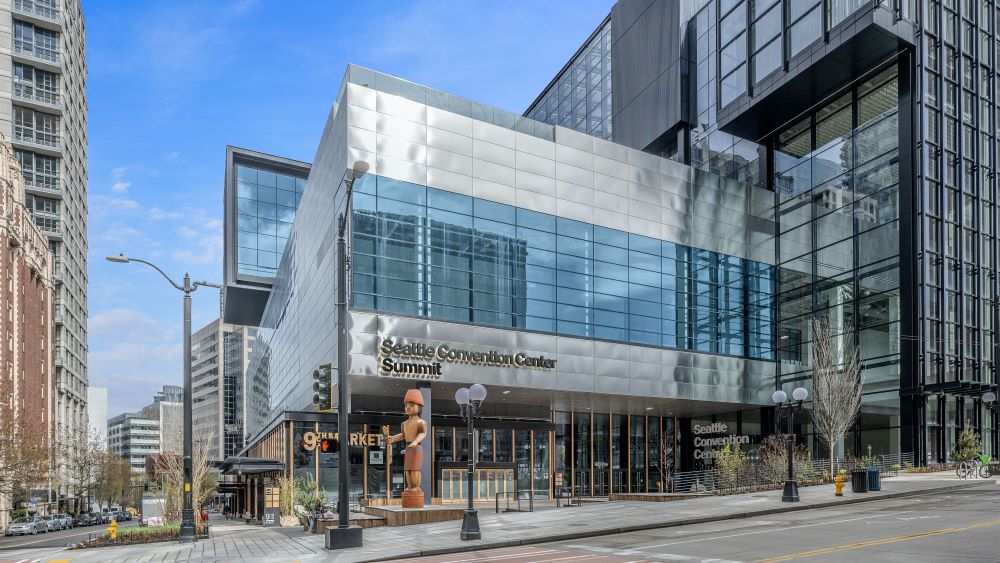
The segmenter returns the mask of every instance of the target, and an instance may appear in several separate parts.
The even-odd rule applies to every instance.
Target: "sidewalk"
[[[905,474],[882,481],[882,492],[853,494],[846,490],[843,497],[835,497],[833,484],[800,488],[801,503],[781,503],[781,490],[747,494],[665,502],[606,502],[528,513],[495,513],[491,510],[479,510],[483,541],[459,541],[460,521],[392,528],[381,527],[364,530],[364,547],[345,551],[325,551],[321,535],[291,537],[275,530],[238,524],[220,523],[213,527],[212,537],[193,546],[170,544],[68,551],[58,554],[57,558],[77,562],[144,561],[324,561],[345,562],[378,561],[538,543],[739,518],[753,518],[765,515],[973,487],[994,482],[990,480],[962,481],[952,472],[928,474]]]

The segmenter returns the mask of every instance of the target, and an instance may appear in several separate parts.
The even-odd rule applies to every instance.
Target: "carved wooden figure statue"
[[[401,505],[405,508],[422,508],[424,504],[424,494],[420,486],[422,477],[423,451],[421,443],[427,436],[427,423],[419,417],[421,408],[425,405],[419,389],[409,389],[404,396],[404,410],[408,417],[401,425],[401,433],[394,435],[390,435],[389,425],[383,426],[383,432],[386,436],[387,448],[391,448],[392,443],[402,440],[407,442],[404,458],[404,475],[407,486],[403,493]]]

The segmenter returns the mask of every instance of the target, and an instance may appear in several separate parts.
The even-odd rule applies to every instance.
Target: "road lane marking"
[[[768,533],[781,532],[788,530],[812,527],[849,522],[861,520],[869,520],[873,515],[869,514],[861,517],[833,521],[829,521],[788,527],[777,528],[769,530],[757,530],[735,534],[678,541],[662,544],[638,547],[628,550],[631,552],[642,550],[681,544],[724,539],[749,535]],[[905,514],[913,511],[900,511],[902,512],[889,513],[885,515]]]
[[[996,526],[1000,525],[1000,520],[994,520],[957,528],[947,528],[943,529],[879,539],[808,551],[760,560],[756,563],[773,563],[830,554],[855,549],[862,549],[868,547],[914,540],[935,536],[962,532],[980,528]]]

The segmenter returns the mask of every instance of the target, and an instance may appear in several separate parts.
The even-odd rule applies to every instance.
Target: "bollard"
[[[116,539],[117,535],[118,524],[116,520],[112,519],[108,527],[109,538],[113,540]]]
[[[842,475],[837,475],[835,479],[835,496],[843,496],[843,490],[845,483]]]

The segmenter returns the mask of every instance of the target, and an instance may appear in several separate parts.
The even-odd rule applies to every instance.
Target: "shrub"
[[[955,445],[952,455],[952,459],[957,462],[970,461],[977,460],[984,450],[981,439],[977,433],[969,427],[961,432]]]
[[[722,482],[721,485],[727,487],[732,487],[737,485],[740,481],[741,476],[745,473],[748,464],[748,460],[746,454],[741,448],[739,444],[730,445],[728,444],[723,447],[715,461],[715,466],[719,472],[719,477]]]

